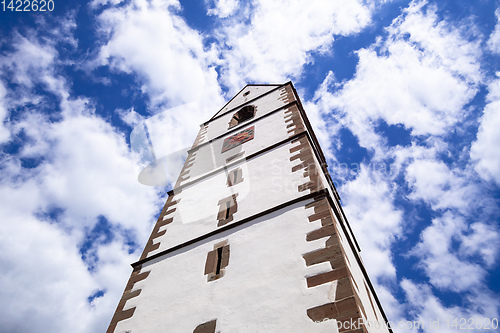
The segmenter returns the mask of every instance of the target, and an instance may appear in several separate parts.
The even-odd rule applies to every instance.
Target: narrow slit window
[[[230,210],[230,203],[228,200],[226,203],[226,208],[224,220],[225,218],[226,220],[229,218]]]
[[[229,246],[226,241],[214,245],[214,251],[210,251],[207,255],[207,258],[205,266],[205,275],[208,275],[207,280],[209,281],[213,281],[220,278],[224,275],[225,269],[228,265],[229,261]]]
[[[217,262],[215,274],[218,275],[219,275],[221,270],[222,252],[223,247],[221,247],[217,249]]]
[[[219,209],[217,217],[218,222],[217,226],[219,227],[224,225],[234,220],[233,214],[237,212],[238,207],[236,199],[238,193],[233,194],[233,195],[220,200],[219,199],[218,206],[219,204]]]
[[[242,174],[242,170],[239,168],[233,170],[228,172],[227,179],[227,186],[229,187],[239,183],[243,181]]]

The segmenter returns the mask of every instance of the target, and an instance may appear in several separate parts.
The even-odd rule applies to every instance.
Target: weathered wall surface
[[[325,262],[307,268],[301,255],[324,246],[324,240],[307,242],[304,235],[320,227],[320,221],[308,222],[308,213],[303,202],[253,221],[230,232],[226,232],[206,240],[199,244],[177,251],[143,266],[142,271],[151,271],[148,278],[135,284],[135,289],[141,289],[141,294],[127,302],[125,309],[136,307],[133,317],[119,323],[116,332],[130,330],[134,332],[193,332],[195,326],[217,318],[217,330],[223,332],[335,332],[335,323],[332,319],[319,324],[314,322],[307,316],[306,309],[330,302],[332,294],[331,283],[313,288],[307,288],[305,276],[330,270],[329,264]],[[208,282],[204,270],[208,252],[213,250],[213,245],[224,240],[228,242],[230,249],[229,263],[222,278]]]
[[[164,220],[172,219],[172,222],[160,228],[160,232],[166,230],[165,234],[154,241],[161,244],[158,249],[149,253],[148,257],[156,253],[212,231],[218,228],[217,218],[220,207],[218,203],[222,199],[236,195],[237,209],[233,216],[233,220],[226,224],[231,224],[299,197],[305,193],[298,191],[299,186],[307,182],[302,172],[292,172],[292,168],[298,162],[290,161],[291,155],[290,151],[296,144],[291,142],[265,153],[253,159],[241,161],[226,170],[222,170],[216,174],[192,185],[182,189],[180,193],[174,195],[174,199],[179,201],[173,212],[163,215]],[[227,175],[240,168],[242,172],[242,181],[232,186],[227,186]]]

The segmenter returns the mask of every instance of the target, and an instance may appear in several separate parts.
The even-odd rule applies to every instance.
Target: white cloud
[[[105,36],[106,40],[100,51],[100,58],[103,65],[110,65],[117,70],[129,73],[136,72],[144,83],[143,89],[150,97],[153,103],[167,102],[170,106],[174,106],[202,99],[214,105],[223,105],[217,80],[217,74],[212,64],[210,51],[205,52],[203,44],[203,37],[196,31],[190,28],[181,17],[174,13],[181,8],[178,1],[158,1],[134,0],[129,4],[115,8],[106,9],[99,17],[100,26]],[[217,111],[212,108],[205,118],[209,117]]]
[[[378,297],[381,303],[385,313],[388,321],[389,321],[394,332],[398,333],[402,331],[397,329],[397,323],[402,322],[406,322],[407,318],[405,318],[405,311],[408,305],[404,303],[400,303],[400,301],[394,296],[395,294],[393,290],[390,290],[386,287],[382,285],[376,285],[375,288]],[[405,329],[404,332],[415,332],[409,329]]]
[[[394,279],[396,275],[396,270],[392,261],[391,246],[395,240],[402,233],[402,212],[393,205],[394,196],[390,185],[390,179],[385,175],[371,169],[368,165],[362,164],[357,178],[342,185],[339,190],[343,199],[343,206],[362,250],[361,254],[370,277],[376,281],[382,279]]]
[[[80,233],[61,228],[60,224],[35,218],[32,211],[43,200],[39,185],[36,178],[12,188],[13,184],[3,184],[0,188],[0,196],[4,204],[0,208],[0,215],[3,222],[0,226],[0,233],[2,237],[0,259],[2,266],[0,281],[3,285],[0,294],[4,310],[4,314],[0,320],[3,330],[10,332],[39,332],[42,327],[44,331],[57,332],[66,332],[69,327],[75,332],[93,332],[104,331],[110,319],[110,314],[121,294],[130,270],[128,264],[137,258],[137,254],[130,255],[122,240],[100,247],[99,254],[102,258],[96,268],[96,272],[91,272],[81,259],[78,247]],[[88,297],[100,290],[105,291],[104,295],[94,300],[93,306],[88,303]],[[113,245],[113,262],[101,253]]]
[[[447,211],[442,217],[433,219],[432,224],[422,232],[419,244],[411,252],[421,259],[420,264],[429,278],[432,285],[440,289],[457,292],[472,291],[483,285],[486,274],[485,268],[491,266],[498,250],[500,236],[494,228],[480,222],[468,226],[463,217]],[[492,233],[485,237],[486,230]],[[480,261],[475,257],[480,256]],[[486,264],[481,266],[481,261]],[[457,245],[459,249],[454,249]]]
[[[45,76],[50,77],[47,71],[52,70],[54,63],[54,59],[57,53],[54,47],[47,43],[42,44],[36,39],[29,39],[21,35],[17,34],[14,39],[12,45],[15,51],[7,56],[0,58],[0,66],[4,67],[8,67],[10,71],[13,75],[12,82],[32,88],[37,81],[43,81]]]
[[[500,247],[500,235],[498,229],[494,226],[479,222],[477,222],[469,225],[470,233],[460,235],[460,254],[465,255],[472,256],[476,255],[480,257],[485,264],[486,269],[494,266]]]
[[[37,168],[44,193],[43,197],[50,203],[52,199],[65,207],[77,221],[83,221],[76,217],[105,215],[109,218],[126,226],[131,226],[136,216],[121,212],[120,204],[128,202],[127,206],[133,206],[135,199],[130,199],[123,193],[134,192],[145,196],[143,202],[135,202],[147,210],[151,210],[151,192],[133,181],[138,171],[134,169],[124,137],[116,133],[112,126],[93,114],[92,102],[85,98],[70,98],[67,81],[55,72],[57,53],[53,47],[41,44],[37,41],[18,36],[16,44],[21,45],[10,58],[22,59],[25,67],[10,63],[10,69],[21,69],[13,79],[22,85],[23,90],[30,90],[33,84],[33,80],[42,81],[46,90],[59,97],[62,121],[52,122],[40,113],[27,108],[21,118],[12,126],[16,134],[23,130],[29,138],[20,153],[20,157],[44,158],[44,164]],[[110,170],[122,170],[111,177],[107,174]],[[7,101],[11,109],[16,102],[12,99]],[[143,216],[140,209],[136,209],[137,214]],[[93,193],[82,197],[81,193]],[[125,184],[130,188],[122,188]],[[31,97],[30,93],[24,95]]]
[[[326,159],[331,161],[335,161],[335,156],[332,152],[332,141],[331,136],[335,136],[335,134],[338,130],[333,122],[322,117],[321,108],[319,105],[311,101],[303,101],[304,109],[306,110],[308,119],[312,126],[315,134],[319,142]],[[298,91],[299,96],[304,96],[304,92]]]
[[[475,163],[475,169],[482,178],[493,181],[500,185],[500,157],[498,153],[498,148],[500,145],[500,133],[497,128],[500,128],[500,114],[498,111],[500,108],[500,79],[496,78],[488,87],[489,92],[487,98],[487,103],[484,109],[477,135],[477,140],[472,143],[470,154],[471,158]]]
[[[64,332],[69,326],[76,332],[102,331],[106,327],[130,271],[129,264],[137,259],[137,253],[128,254],[131,249],[119,235],[126,230],[130,239],[141,246],[145,242],[158,209],[159,201],[154,190],[139,184],[136,179],[137,173],[123,137],[115,133],[109,124],[94,116],[67,117],[59,123],[42,122],[37,117],[38,123],[27,121],[30,126],[37,126],[46,144],[37,144],[30,148],[29,156],[35,156],[35,147],[44,147],[44,162],[32,170],[22,168],[15,156],[2,162],[3,181],[0,187],[0,196],[3,203],[0,214],[3,221],[0,232],[3,236],[2,259],[4,263],[0,278],[12,291],[2,295],[2,302],[9,305],[9,322],[2,321],[2,325],[12,325],[12,331],[35,332],[41,327],[52,332]],[[115,238],[111,244],[94,243],[89,250],[98,255],[98,261],[82,261],[78,252],[86,233],[95,227],[99,216],[105,216],[112,225],[111,231]],[[45,221],[44,217],[34,218],[42,212],[49,212],[53,208],[59,208],[63,211],[56,221]],[[105,290],[107,294],[95,300],[91,307],[86,299],[97,290]],[[95,272],[88,272],[86,264],[95,265]],[[27,322],[22,319],[31,312],[33,320]]]
[[[99,55],[103,65],[109,64],[115,70],[137,74],[143,84],[143,90],[151,100],[149,112],[162,114],[163,124],[168,124],[170,130],[164,131],[162,140],[178,150],[191,145],[199,130],[199,124],[211,117],[224,102],[214,66],[214,56],[212,51],[204,49],[202,36],[187,25],[183,19],[174,12],[181,7],[177,1],[164,2],[136,0],[127,5],[106,9],[98,18],[106,39]],[[198,102],[198,108],[183,107]],[[129,118],[121,118],[130,122]]]
[[[304,65],[312,62],[311,52],[325,53],[330,52],[335,35],[345,36],[359,32],[371,22],[371,10],[360,1],[324,1],[320,0],[306,1],[299,0],[287,1],[266,1],[261,0],[252,2],[251,7],[242,8],[238,16],[232,16],[230,22],[223,22],[223,26],[219,32],[220,44],[224,43],[228,46],[221,51],[224,62],[222,79],[231,90],[235,91],[240,89],[246,82],[274,82],[279,83],[291,78],[299,78]],[[246,23],[249,17],[250,22]]]
[[[462,175],[457,174],[457,171],[450,170],[442,161],[435,160],[417,159],[410,163],[406,170],[405,178],[412,190],[410,198],[418,200],[420,199],[430,204],[434,210],[453,208],[465,212],[470,210],[469,204],[473,202],[473,198],[477,192],[475,186],[469,185],[466,180]]]
[[[133,127],[135,126],[144,120],[144,117],[140,114],[133,109],[135,108],[131,108],[127,110],[119,109],[115,111],[120,115],[121,120],[123,121],[130,126]]]
[[[83,97],[71,98],[66,79],[56,71],[59,63],[56,50],[33,37],[17,35],[13,54],[5,53],[0,65],[19,86],[2,95],[2,106],[7,110],[15,109],[18,114],[10,126],[17,137],[22,131],[21,150],[10,155],[2,154],[0,161],[2,176],[0,183],[0,217],[3,222],[0,226],[1,269],[0,280],[4,287],[0,297],[7,312],[0,320],[0,325],[9,332],[36,332],[41,329],[53,332],[66,332],[69,326],[73,332],[96,332],[105,330],[130,272],[129,264],[137,259],[137,249],[126,243],[130,240],[141,247],[149,233],[161,200],[154,189],[140,185],[137,180],[138,173],[125,139],[108,123],[94,114],[91,101]],[[83,260],[79,251],[90,231],[94,229],[101,216],[109,221],[110,242],[97,241],[89,245],[88,251],[98,257]],[[47,115],[47,108],[54,106],[34,94],[33,87],[40,84],[37,88],[56,97],[59,104],[55,111],[51,109],[51,119]],[[31,158],[37,161],[32,168],[23,167],[22,159]],[[88,298],[100,289],[104,294],[89,303]],[[49,216],[57,208],[60,214]],[[15,96],[23,96],[22,101],[16,100]]]
[[[432,290],[428,285],[422,284],[418,284],[405,278],[401,283],[410,307],[414,309],[411,313],[416,317],[408,319],[420,321],[423,332],[456,332],[460,330],[452,326],[454,322],[460,324],[461,318],[464,318],[468,325],[467,319],[472,318],[484,324],[487,318],[497,318],[498,314],[497,310],[498,302],[490,292],[482,291],[483,300],[478,302],[474,301],[475,306],[468,309],[456,306],[447,307],[433,294]],[[400,332],[406,331],[401,329],[395,331]],[[435,325],[431,327],[431,319]],[[439,319],[439,327],[436,322]]]
[[[435,8],[424,1],[413,1],[387,30],[387,36],[379,38],[372,46],[358,50],[359,61],[353,79],[342,82],[336,81],[333,71],[329,73],[313,97],[314,109],[323,115],[325,126],[330,135],[330,156],[335,156],[340,144],[338,132],[344,126],[357,137],[360,146],[371,151],[370,162],[362,162],[361,170],[353,181],[348,181],[339,188],[347,215],[363,250],[362,255],[370,275],[386,286],[396,279],[396,269],[392,259],[394,243],[399,239],[411,240],[415,231],[415,221],[404,219],[398,205],[415,205],[421,200],[430,206],[434,219],[431,225],[425,228],[411,254],[418,263],[415,269],[421,269],[428,278],[431,285],[443,291],[460,293],[468,303],[448,309],[439,302],[428,285],[416,285],[405,279],[401,285],[407,294],[405,308],[427,323],[432,316],[452,317],[496,312],[479,299],[483,293],[490,301],[495,297],[486,285],[487,270],[496,264],[500,238],[497,228],[489,224],[491,206],[476,183],[471,165],[463,166],[468,160],[466,147],[458,159],[446,165],[441,158],[456,148],[447,136],[471,115],[466,105],[472,101],[484,80],[480,62],[482,56],[479,38],[471,37],[467,27],[457,27],[448,21],[439,19]],[[493,147],[497,146],[493,132],[497,120],[491,114],[487,121],[483,121],[470,155],[477,160],[476,170],[486,178],[500,173]],[[410,133],[410,143],[404,147],[388,145],[388,138],[376,128],[380,121],[393,125],[403,125]],[[394,172],[382,175],[367,167],[379,163],[388,163]],[[400,305],[385,294],[383,299],[398,319],[403,319],[402,313],[393,310]],[[408,185],[408,196],[398,197],[407,190],[403,187],[395,190],[389,185],[401,182],[402,175]],[[490,109],[495,109],[492,83],[484,119]],[[426,295],[417,299],[418,292],[423,293],[423,288]],[[395,198],[403,199],[396,205]]]
[[[491,52],[496,53],[500,53],[500,11],[498,8],[495,12],[495,14],[497,19],[497,23],[487,42],[487,44]]]
[[[336,117],[342,125],[346,126],[358,137],[360,145],[373,150],[377,159],[387,155],[386,139],[376,132],[375,126],[380,119],[391,125],[401,124],[414,135],[446,135],[450,129],[466,115],[464,107],[475,95],[482,78],[479,59],[481,52],[478,43],[468,41],[462,30],[455,28],[445,21],[439,21],[434,9],[427,7],[425,14],[422,9],[426,2],[413,2],[405,12],[392,23],[388,30],[388,36],[369,47],[356,51],[359,58],[354,79],[341,83],[336,82],[333,73],[329,73],[314,98],[324,114]],[[335,89],[334,94],[328,89]]]
[[[126,0],[93,0],[90,2],[90,6],[95,9],[101,7],[99,6],[104,6],[109,4],[116,5],[123,3]]]
[[[370,120],[382,119],[390,125],[401,124],[412,131],[413,135],[432,134],[444,134],[446,129],[453,125],[462,113],[462,107],[475,93],[475,89],[471,88],[468,82],[462,82],[436,60],[417,50],[407,42],[397,41],[388,45],[387,52],[391,55],[387,57],[377,55],[374,50],[361,50],[357,53],[360,59],[356,74],[356,80],[348,83],[343,91],[341,98],[347,100],[343,102],[349,105],[350,111],[356,112],[358,117],[356,125],[361,127],[360,121],[368,125]],[[362,96],[356,95],[355,91],[364,91]]]
[[[403,15],[394,21],[388,30],[388,37],[369,48],[358,51],[359,61],[354,79],[339,84],[331,71],[316,92],[314,99],[315,103],[324,116],[328,115],[332,141],[337,137],[339,127],[345,126],[357,136],[360,146],[369,148],[375,153],[371,160],[372,164],[394,160],[392,174],[386,174],[384,178],[364,170],[352,182],[340,188],[348,207],[352,204],[351,220],[354,226],[359,221],[366,221],[356,235],[369,235],[368,242],[376,246],[368,252],[378,253],[379,257],[365,262],[384,260],[388,262],[384,267],[392,267],[390,256],[391,237],[397,236],[400,231],[401,217],[393,205],[394,197],[388,187],[402,171],[410,189],[409,199],[422,200],[438,211],[452,209],[465,215],[484,204],[479,202],[480,190],[470,181],[470,172],[452,169],[440,160],[439,154],[449,149],[448,143],[441,138],[465,115],[464,107],[474,96],[482,79],[479,63],[480,52],[475,42],[468,42],[460,30],[455,29],[445,21],[439,21],[433,7],[427,7],[425,13],[422,8],[426,2],[413,2]],[[402,124],[414,135],[425,135],[429,137],[422,143],[413,142],[408,147],[388,147],[386,138],[375,130],[378,119],[390,124]],[[421,253],[429,276],[442,286],[452,279],[441,281],[444,275],[434,261],[439,255],[425,256]],[[451,254],[446,246],[440,256],[462,268],[461,272],[467,272],[469,262]],[[485,262],[494,262],[491,246],[480,255],[478,247],[472,246],[469,250],[482,257]],[[382,184],[381,194],[368,190],[366,184]],[[366,232],[374,222],[367,223],[370,219],[382,221],[375,231]],[[464,227],[467,232],[460,239],[471,237],[475,240],[480,236],[471,236],[473,228]],[[480,267],[478,276],[470,275],[471,281],[479,281],[484,274]],[[382,230],[389,236],[384,243],[377,240],[384,240],[383,235],[377,236],[377,230]],[[353,191],[351,185],[356,184],[366,187],[361,190]],[[384,273],[379,271],[374,276],[390,275],[389,271]],[[385,215],[393,217],[384,220]]]
[[[8,114],[9,114],[7,109],[5,105],[5,99],[7,92],[7,91],[4,86],[4,85],[0,80],[0,144],[2,144],[6,142],[10,139],[10,131],[8,127],[6,125]]]
[[[9,81],[18,85],[18,88],[10,90],[4,96],[4,104],[10,108],[23,107],[27,105],[37,108],[42,108],[49,107],[47,99],[36,92],[37,85],[39,85],[48,92],[63,100],[67,99],[69,95],[68,88],[65,81],[62,76],[52,74],[61,67],[62,60],[58,59],[58,54],[56,47],[59,43],[68,44],[75,47],[76,43],[71,34],[71,30],[75,27],[74,21],[70,18],[65,17],[61,19],[59,28],[50,28],[43,23],[40,23],[41,29],[53,30],[49,32],[53,38],[37,38],[33,31],[28,31],[26,36],[16,32],[8,39],[11,43],[13,51],[0,56],[0,68]]]
[[[225,18],[235,13],[240,5],[239,0],[212,0],[210,1],[206,1],[208,6],[207,14],[210,15],[217,16],[221,18]]]
[[[1,214],[4,221],[0,227],[3,236],[1,252],[2,272],[0,276],[0,280],[3,286],[1,296],[5,311],[1,321],[3,329],[9,332],[34,332],[41,328],[53,332],[62,332],[67,327],[71,326],[78,330],[85,331],[85,327],[89,324],[86,320],[92,320],[89,309],[86,303],[87,297],[98,287],[89,275],[87,269],[80,259],[72,239],[59,230],[56,226],[38,221],[26,214],[18,212],[14,215],[6,214],[3,210]],[[0,190],[3,202],[13,193],[4,187]],[[56,316],[59,320],[53,320]]]
[[[426,56],[435,62],[437,62],[454,76],[460,76],[463,81],[469,83],[479,83],[482,79],[479,58],[482,52],[478,38],[471,40],[471,34],[474,30],[473,26],[464,25],[456,27],[453,23],[443,20],[440,21],[436,12],[438,8],[434,5],[428,5],[428,1],[424,0],[414,0],[406,11],[406,16],[399,16],[387,30],[394,36],[404,37],[407,33],[409,41],[416,47],[422,50]]]
[[[54,155],[52,163],[44,168],[43,188],[52,199],[66,207],[70,215],[75,218],[82,219],[86,216],[93,216],[104,215],[113,222],[129,228],[135,227],[138,221],[146,221],[150,218],[148,214],[152,213],[154,198],[150,190],[140,186],[136,180],[137,171],[132,164],[124,138],[116,134],[110,126],[98,118],[90,117],[74,117],[55,124],[51,126],[51,132],[47,137],[55,141],[55,145],[52,149]],[[133,212],[124,210],[123,206],[134,207]],[[110,176],[110,170],[121,170],[115,173]],[[137,228],[143,232],[148,232],[146,228]],[[146,234],[141,234],[140,238],[145,239]],[[130,193],[136,193],[138,196],[131,196]]]

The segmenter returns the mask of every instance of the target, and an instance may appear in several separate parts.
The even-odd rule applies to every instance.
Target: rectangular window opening
[[[221,247],[220,246],[217,250],[217,264],[215,274],[218,275],[220,274],[222,259],[222,252],[223,248]]]
[[[242,174],[242,170],[239,168],[237,168],[227,172],[227,186],[231,187],[232,186],[243,181]]]
[[[238,208],[236,198],[238,196],[238,192],[229,197],[219,200],[218,204],[219,206],[219,210],[217,216],[217,222],[218,220],[217,226],[219,227],[224,225],[232,221],[233,221],[233,215],[237,212]],[[229,174],[232,175],[232,173]]]
[[[225,269],[229,263],[230,250],[226,240],[213,246],[215,248],[207,254],[207,259],[205,265],[205,270],[204,275],[208,275],[207,280],[208,282],[216,280],[223,277],[225,273]]]
[[[229,218],[230,210],[230,203],[228,200],[226,203],[226,208],[225,215],[224,219],[227,220]]]

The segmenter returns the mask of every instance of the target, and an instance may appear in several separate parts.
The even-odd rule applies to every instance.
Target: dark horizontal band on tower
[[[302,201],[314,198],[315,199],[320,199],[325,197],[329,197],[329,192],[325,189],[318,190],[320,191],[307,194],[278,205],[233,223],[222,227],[220,227],[213,231],[183,243],[157,253],[149,257],[143,259],[131,264],[133,268],[134,267],[138,266],[160,257],[164,255],[201,241],[210,237],[218,234],[227,230],[229,230],[253,220],[289,206]]]
[[[215,169],[207,173],[184,184],[180,185],[173,189],[167,192],[169,196],[174,194],[176,190],[177,191],[193,184],[213,175],[225,169],[230,168],[235,165],[241,163],[242,159],[236,159],[236,160]],[[286,143],[299,138],[303,136],[308,136],[308,131],[303,131],[299,133],[278,142],[274,144],[256,152],[243,159],[248,160],[255,158],[255,157],[282,145]]]
[[[345,235],[350,235],[347,233],[346,226],[350,230],[353,237],[353,241],[350,237],[346,237],[350,247],[354,250],[353,253],[360,268],[365,278],[377,304],[381,310],[381,313],[384,318],[385,322],[389,322],[384,312],[382,309],[381,304],[366,271],[359,254],[360,249],[349,225],[347,221],[340,216],[345,214],[337,210],[335,205],[333,199],[327,189],[321,189],[321,190],[304,195],[258,213],[228,225],[218,228],[213,231],[195,238],[183,243],[157,253],[149,257],[143,259],[131,264],[133,268],[140,266],[148,262],[170,253],[204,240],[223,232],[235,228],[248,222],[299,202],[311,199],[319,200],[326,197]],[[392,332],[392,328],[389,327],[389,331]],[[357,247],[358,251],[355,250]],[[342,222],[344,221],[346,225]]]

